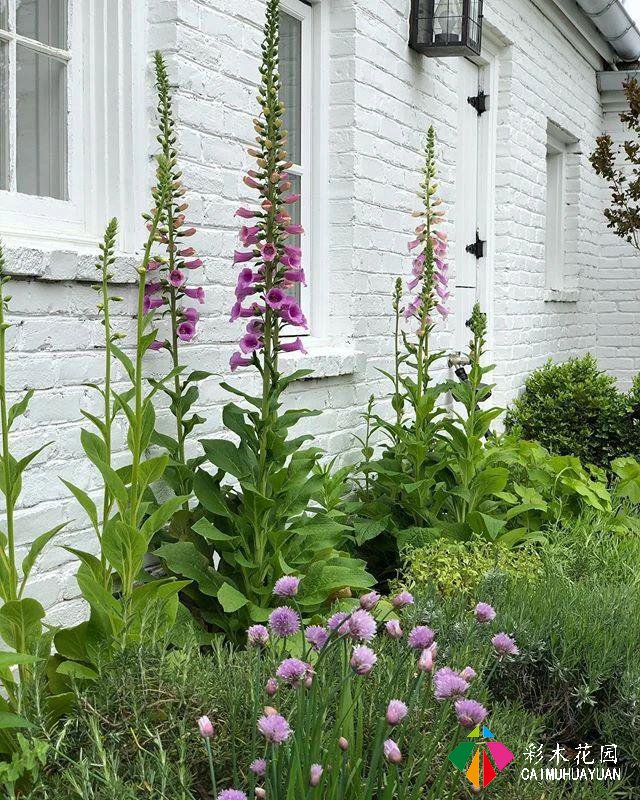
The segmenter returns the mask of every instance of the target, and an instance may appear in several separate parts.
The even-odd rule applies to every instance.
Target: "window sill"
[[[548,289],[544,291],[543,298],[545,302],[566,303],[577,303],[579,300],[579,290],[555,289]]]
[[[327,342],[308,338],[303,341],[308,352],[304,354],[293,354],[282,356],[281,363],[285,374],[289,374],[297,370],[304,369],[312,370],[313,374],[303,379],[304,381],[352,375],[364,371],[366,360],[366,354],[357,350],[351,345],[334,346]]]
[[[96,242],[87,240],[57,245],[49,242],[17,240],[13,237],[5,237],[6,273],[11,276],[27,279],[31,278],[46,281],[84,281],[94,283],[96,279],[96,260],[99,254]],[[114,284],[136,283],[138,260],[132,255],[118,255],[112,269]]]

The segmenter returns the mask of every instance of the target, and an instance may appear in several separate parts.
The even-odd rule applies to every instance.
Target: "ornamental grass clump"
[[[305,350],[298,333],[307,327],[306,318],[292,292],[304,279],[301,250],[289,238],[303,233],[301,226],[293,224],[289,208],[300,199],[291,192],[290,170],[278,62],[279,40],[279,0],[268,0],[258,95],[259,114],[254,121],[257,144],[248,151],[256,166],[243,179],[246,186],[257,193],[256,203],[235,212],[244,222],[239,234],[243,249],[236,250],[233,261],[239,270],[230,322],[244,324],[238,350],[231,355],[230,369],[257,373],[261,389],[257,396],[225,383],[221,385],[244,402],[242,406],[230,402],[223,410],[223,423],[236,439],[202,440],[206,462],[193,478],[199,518],[186,539],[163,544],[157,552],[171,571],[193,581],[186,594],[186,602],[195,617],[205,628],[223,632],[238,641],[251,623],[265,623],[278,598],[292,589],[279,583],[276,596],[269,589],[286,571],[296,575],[297,604],[307,613],[316,611],[345,588],[368,589],[374,581],[366,572],[364,562],[350,557],[351,528],[323,507],[319,499],[325,480],[317,468],[321,450],[305,446],[310,436],[290,437],[289,430],[300,420],[320,413],[306,409],[282,411],[283,395],[292,383],[311,374],[307,369],[284,374],[282,354]]]
[[[427,792],[438,796],[448,778],[446,755],[472,729],[484,722],[489,712],[480,700],[470,697],[479,672],[492,674],[502,661],[519,654],[514,641],[504,633],[494,637],[495,655],[486,657],[490,634],[485,627],[493,618],[484,604],[477,613],[484,623],[469,618],[452,639],[445,636],[444,653],[449,658],[477,652],[477,671],[469,665],[460,671],[447,665],[435,666],[439,656],[435,630],[425,624],[414,624],[413,597],[405,590],[389,602],[371,593],[362,596],[359,607],[333,613],[324,623],[305,626],[295,605],[295,594],[283,599],[290,603],[272,611],[267,626],[255,625],[247,630],[251,676],[251,699],[255,729],[248,743],[246,736],[229,740],[234,768],[233,784],[215,795],[223,782],[210,761],[214,797],[318,798],[325,800],[416,800]],[[211,747],[209,725],[198,724],[208,752]],[[399,623],[395,613],[402,614],[409,636],[398,635]]]

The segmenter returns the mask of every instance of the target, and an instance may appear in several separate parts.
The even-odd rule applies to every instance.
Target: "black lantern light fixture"
[[[419,53],[429,56],[464,56],[479,55],[481,50],[482,18],[483,0],[412,0],[410,24],[410,46]]]

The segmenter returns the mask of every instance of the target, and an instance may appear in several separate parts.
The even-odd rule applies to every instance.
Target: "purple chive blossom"
[[[319,785],[324,771],[322,765],[318,764],[312,764],[310,770],[310,780],[309,782],[311,787],[314,788]]]
[[[269,617],[269,625],[273,633],[280,638],[285,638],[293,635],[299,631],[300,627],[300,619],[298,614],[292,609],[286,606],[275,609]]]
[[[293,597],[297,595],[299,589],[300,579],[293,576],[284,576],[276,581],[273,592],[276,595],[282,597]]]
[[[475,700],[465,699],[459,699],[454,704],[455,709],[458,720],[461,726],[468,729],[472,729],[484,722],[488,714],[487,709]]]
[[[477,677],[476,671],[471,667],[467,666],[460,672],[460,676],[469,683]]]
[[[387,635],[394,639],[399,639],[402,637],[403,633],[399,620],[395,619],[391,619],[386,622],[385,627]]]
[[[408,642],[410,647],[416,650],[423,650],[431,646],[435,639],[435,632],[427,626],[417,626],[409,633]]]
[[[208,716],[203,716],[198,719],[198,724],[200,736],[204,738],[212,738],[214,734],[214,727]]]
[[[277,677],[290,686],[294,688],[298,688],[304,680],[308,671],[308,665],[300,660],[295,658],[284,659],[279,666],[276,672]]]
[[[406,718],[408,711],[406,704],[398,700],[391,700],[388,705],[386,713],[386,720],[389,725],[394,726],[398,725]]]
[[[383,745],[383,753],[386,760],[390,763],[396,765],[400,764],[402,761],[402,754],[397,744],[391,739],[387,739]]]
[[[374,651],[365,646],[359,646],[354,648],[350,662],[350,666],[357,675],[364,676],[371,672],[377,661],[377,657]]]
[[[422,651],[418,661],[418,670],[422,672],[430,672],[434,669],[435,657],[437,650],[435,643],[431,647],[427,648]]]
[[[267,761],[263,758],[258,758],[251,763],[249,768],[252,773],[257,777],[261,778],[265,776],[267,768]]]
[[[519,653],[519,649],[516,645],[515,641],[505,633],[501,632],[494,636],[491,641],[499,656],[500,657],[511,655],[516,655]]]
[[[376,633],[377,627],[375,620],[369,612],[363,609],[359,609],[353,613],[349,619],[349,632],[352,638],[364,642],[370,642],[374,637]]]
[[[350,615],[346,612],[337,612],[328,619],[328,628],[333,632],[337,632],[341,635],[345,634],[349,632],[349,626],[348,622]]]
[[[448,667],[443,667],[436,672],[433,679],[434,689],[434,695],[437,700],[441,701],[462,696],[468,690],[469,686],[468,682],[452,669]]]
[[[312,645],[312,649],[317,652],[323,648],[329,639],[329,634],[327,630],[320,626],[314,625],[306,628],[305,634],[305,638],[308,643]]]
[[[258,730],[265,738],[268,743],[273,744],[280,744],[288,740],[293,733],[286,719],[279,714],[263,715],[258,722]]]
[[[269,641],[269,633],[267,629],[264,625],[258,624],[256,625],[250,626],[247,632],[248,640],[250,645],[263,647],[267,645]]]
[[[376,590],[360,596],[360,607],[365,610],[369,611],[373,610],[380,600],[380,594]]]
[[[231,789],[226,789],[219,793],[218,800],[247,800],[247,795],[243,792],[239,790]]]
[[[278,684],[276,679],[272,677],[268,679],[265,689],[266,693],[269,697],[273,697],[277,692],[278,688]]]
[[[496,612],[492,606],[483,602],[479,602],[476,606],[474,612],[476,619],[479,623],[487,623],[493,621],[496,616]]]
[[[186,320],[179,323],[177,327],[177,333],[180,340],[188,342],[192,340],[195,335],[196,329],[195,324],[187,320]]]
[[[400,609],[413,604],[414,600],[413,596],[407,591],[401,591],[397,596],[392,599],[392,604],[395,609]]]

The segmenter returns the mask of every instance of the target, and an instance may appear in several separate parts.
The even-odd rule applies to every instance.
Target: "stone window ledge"
[[[327,342],[307,338],[304,343],[308,353],[303,355],[286,355],[281,358],[281,363],[285,374],[302,369],[312,370],[313,374],[302,380],[312,380],[357,374],[364,371],[366,363],[366,354],[357,350],[350,344],[334,346]]]
[[[579,294],[579,290],[575,289],[571,290],[567,289],[557,290],[559,289],[549,289],[544,291],[543,298],[545,302],[568,303],[574,303],[578,302],[580,298]]]

